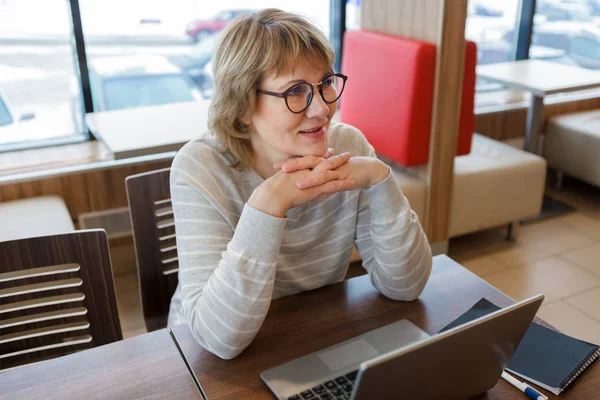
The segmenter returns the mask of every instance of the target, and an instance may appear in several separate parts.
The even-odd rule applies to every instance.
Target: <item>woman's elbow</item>
[[[216,350],[212,353],[214,354],[218,357],[224,360],[232,360],[238,357],[245,349],[246,348],[241,348],[243,349],[233,349],[235,350],[227,349],[222,349]]]
[[[416,272],[420,277],[418,281],[411,284],[410,286],[401,288],[395,296],[389,296],[396,300],[407,301],[413,301],[417,299],[422,293],[428,281],[429,277],[431,273],[432,263],[432,258],[429,254],[429,256],[425,256],[422,262],[417,268],[420,272]]]

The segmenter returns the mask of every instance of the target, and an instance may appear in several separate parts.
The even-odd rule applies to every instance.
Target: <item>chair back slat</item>
[[[0,370],[42,360],[109,343],[123,339],[118,316],[115,291],[106,233],[102,230],[82,230],[57,235],[0,242],[0,366]]]
[[[170,169],[168,168],[127,177],[126,183],[134,240],[144,318],[148,332],[166,327],[170,301],[178,282],[178,262],[175,231],[175,225],[170,195],[170,188],[169,183]]]

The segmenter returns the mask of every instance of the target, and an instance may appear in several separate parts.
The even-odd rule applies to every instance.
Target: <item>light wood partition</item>
[[[452,192],[453,166],[457,142],[461,97],[465,42],[464,33],[467,10],[467,1],[461,0],[363,0],[362,11],[362,28],[429,42],[437,44],[436,70],[429,164],[428,183],[428,200],[426,220],[426,229],[429,240],[433,243],[448,241],[449,210]]]

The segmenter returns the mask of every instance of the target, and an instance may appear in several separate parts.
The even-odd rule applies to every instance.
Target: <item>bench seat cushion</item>
[[[470,154],[456,157],[454,163],[454,177],[449,228],[449,236],[451,237],[499,226],[538,215],[541,210],[546,174],[546,163],[543,158],[475,133]]]
[[[75,230],[71,217],[63,200],[57,196],[43,196],[13,201],[0,203],[0,241],[5,241],[70,232]]]
[[[554,116],[548,122],[546,136],[544,142],[544,154],[549,166],[563,172],[594,185],[600,186],[600,110],[594,110]]]

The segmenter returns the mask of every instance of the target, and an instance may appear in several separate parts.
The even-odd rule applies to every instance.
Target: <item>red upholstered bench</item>
[[[342,61],[342,72],[349,76],[340,108],[340,120],[360,129],[381,157],[392,164],[398,176],[411,176],[420,178],[426,192],[427,162],[428,164],[435,69],[436,48],[433,44],[375,32],[359,31],[347,31],[344,38],[344,53]],[[474,105],[477,53],[476,43],[467,41],[466,46],[458,140],[449,231],[451,237],[479,230],[511,223],[539,214],[544,187],[546,164],[542,158],[522,151],[474,133]],[[408,195],[413,210],[426,208],[424,204],[415,205]]]
[[[347,31],[344,40],[344,56],[342,62],[342,71],[350,77],[340,108],[341,120],[359,128],[382,156],[406,167],[422,165],[428,163],[435,72],[436,48],[434,44],[368,31]],[[457,155],[469,154],[474,126],[474,109],[476,46],[474,42],[467,42],[466,63],[463,84],[463,95],[461,110]]]

